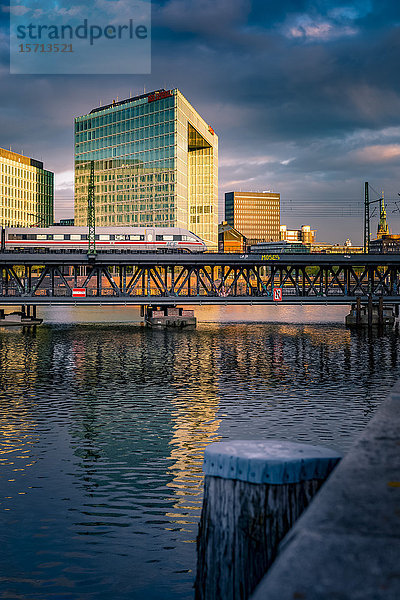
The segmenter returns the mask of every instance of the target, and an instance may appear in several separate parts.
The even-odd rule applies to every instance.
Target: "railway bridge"
[[[4,252],[0,254],[0,305],[103,304],[126,304],[153,306],[173,306],[179,304],[269,304],[279,301],[286,304],[352,304],[365,305],[378,302],[395,307],[400,304],[400,256],[376,254],[306,254],[302,255],[232,254],[205,253],[201,254],[169,254],[114,252],[99,253],[94,257],[75,251],[59,251],[50,253],[20,252]]]

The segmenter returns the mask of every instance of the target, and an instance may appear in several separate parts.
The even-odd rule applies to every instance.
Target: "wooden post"
[[[213,443],[206,448],[204,462],[205,482],[203,506],[197,542],[197,575],[195,585],[195,600],[246,600],[274,560],[278,545],[340,459],[336,452],[322,447],[275,440],[263,441],[238,441]]]
[[[356,308],[356,324],[358,327],[361,323],[361,301],[360,297],[357,297]]]
[[[373,311],[372,294],[368,294],[368,327],[371,327],[372,325]]]
[[[382,295],[379,299],[378,310],[378,325],[381,326],[383,325],[383,298]]]

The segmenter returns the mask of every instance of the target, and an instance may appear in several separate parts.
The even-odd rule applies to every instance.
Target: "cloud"
[[[294,22],[286,24],[283,28],[284,36],[285,34],[288,38],[301,39],[309,41],[326,41],[333,40],[338,38],[356,35],[358,33],[358,29],[349,25],[335,24],[335,23],[320,19],[314,19],[307,15],[295,17]]]
[[[73,189],[74,185],[74,170],[69,170],[67,171],[63,171],[55,174],[55,189],[61,191],[69,190]]]
[[[156,26],[163,27],[173,31],[200,34],[206,37],[215,37],[217,33],[219,36],[224,31],[229,31],[232,27],[241,25],[250,11],[251,5],[250,0],[198,0],[195,2],[189,2],[186,0],[171,0],[161,5],[154,4],[154,22]]]
[[[30,12],[31,9],[25,6],[21,5],[15,5],[7,7],[2,7],[2,11],[4,12],[8,12],[12,15],[17,16],[22,16],[29,12]]]
[[[356,151],[354,155],[356,159],[365,164],[387,163],[394,162],[400,165],[400,144],[392,144],[384,145],[374,145],[365,147]]]
[[[249,166],[254,165],[258,166],[267,164],[277,162],[276,158],[272,156],[258,156],[254,157],[240,157],[222,158],[219,162],[219,167],[236,167],[245,168]]]

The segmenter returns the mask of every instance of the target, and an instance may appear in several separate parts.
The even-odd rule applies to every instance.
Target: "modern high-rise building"
[[[201,237],[210,249],[217,249],[218,241],[218,138],[211,126],[204,121],[178,89],[170,90],[159,90],[93,109],[91,113],[75,118],[75,225],[84,226],[87,222],[87,204],[90,163],[94,160],[96,225],[179,227],[188,229]]]
[[[242,234],[246,238],[248,246],[250,245],[262,242],[276,241],[280,239],[280,194],[271,192],[230,192],[225,194],[225,218],[228,223]]]
[[[54,174],[44,169],[43,162],[0,148],[0,226],[9,227],[50,226],[53,222],[54,198]]]

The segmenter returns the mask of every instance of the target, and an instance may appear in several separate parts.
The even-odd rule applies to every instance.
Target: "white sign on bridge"
[[[72,292],[72,296],[75,297],[86,297],[86,288],[73,288]]]
[[[276,301],[282,301],[282,288],[278,287],[273,289],[273,300]]]

